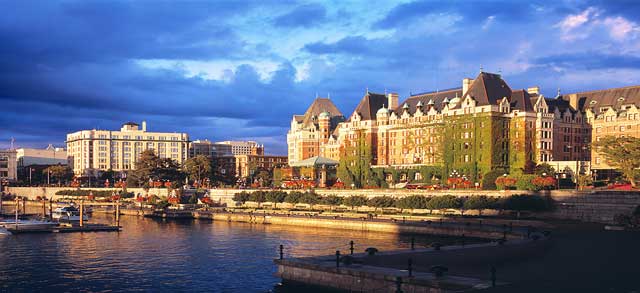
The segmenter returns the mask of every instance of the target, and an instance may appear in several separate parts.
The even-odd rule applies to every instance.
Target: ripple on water
[[[265,292],[273,289],[279,280],[274,277],[275,269],[272,260],[278,256],[278,245],[284,245],[286,256],[304,256],[332,254],[337,250],[348,251],[350,239],[356,243],[356,252],[374,245],[382,250],[408,247],[409,236],[399,236],[394,234],[301,228],[283,226],[203,221],[168,221],[134,217],[122,217],[123,232],[114,233],[24,234],[0,238],[0,287],[9,291],[25,290],[32,291],[89,291],[94,292],[127,291],[198,291],[235,292]],[[434,240],[426,237],[417,237],[418,245],[425,245]],[[110,217],[97,214],[93,221],[109,222]]]

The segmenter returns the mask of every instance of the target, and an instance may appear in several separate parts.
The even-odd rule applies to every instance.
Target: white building
[[[44,149],[20,148],[16,149],[17,167],[21,168],[34,165],[67,165],[67,151],[63,148],[57,148],[50,145]]]
[[[231,145],[231,151],[233,156],[240,155],[264,155],[264,146],[259,144],[254,141],[223,141],[215,143],[222,145]]]
[[[147,132],[146,124],[143,120],[141,128],[138,124],[131,122],[125,123],[119,131],[101,130],[84,130],[68,134],[66,143],[69,161],[69,165],[76,175],[91,175],[96,176],[101,171],[111,170],[116,171],[127,171],[135,168],[135,163],[142,152],[149,149],[154,150],[157,155],[162,158],[170,158],[181,164],[187,159],[189,138],[187,133]]]

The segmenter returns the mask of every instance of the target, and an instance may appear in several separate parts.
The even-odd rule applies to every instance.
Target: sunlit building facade
[[[142,152],[146,150],[153,150],[161,158],[169,158],[181,164],[187,159],[189,138],[185,133],[148,132],[146,128],[146,122],[142,122],[142,126],[132,122],[124,123],[120,131],[100,130],[84,130],[68,134],[66,140],[69,165],[77,176],[96,176],[103,171],[110,170],[121,172],[135,169],[135,164]]]

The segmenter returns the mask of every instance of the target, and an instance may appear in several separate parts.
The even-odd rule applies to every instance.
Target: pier
[[[50,222],[53,218],[53,207],[60,204],[45,200],[39,201],[29,201],[23,200],[17,200],[13,203],[14,213],[10,214],[2,214],[3,217],[9,218],[13,218],[15,222],[7,222],[1,225],[13,234],[36,233],[62,233],[85,232],[116,232],[121,231],[120,222],[120,202],[108,203],[102,203],[94,202],[86,203],[82,200],[78,201],[79,211],[79,221],[67,222]],[[87,223],[84,219],[86,212],[86,206],[110,206],[114,207],[115,221],[115,225],[92,223]],[[41,208],[41,213],[36,213],[26,214],[26,206]],[[25,222],[20,222],[20,220],[38,218],[47,220],[35,223]],[[5,202],[3,205],[6,206],[12,205]]]
[[[467,245],[440,246],[435,244],[432,248],[398,250],[378,253],[376,248],[367,248],[365,253],[355,253],[346,251],[336,251],[336,255],[298,258],[284,258],[284,247],[281,246],[280,258],[274,261],[278,268],[276,275],[282,279],[284,283],[303,284],[355,292],[462,292],[506,285],[517,279],[500,277],[500,270],[514,262],[521,262],[528,257],[534,256],[547,249],[550,244],[549,238],[536,234],[534,238]]]

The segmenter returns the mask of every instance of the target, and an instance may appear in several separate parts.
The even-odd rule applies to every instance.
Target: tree
[[[255,181],[259,182],[261,187],[271,186],[272,178],[271,172],[265,169],[259,168],[254,173],[253,177],[253,181]]]
[[[637,187],[635,175],[636,169],[640,168],[640,138],[632,137],[623,137],[605,136],[598,141],[593,143],[596,152],[603,155],[608,165],[618,169],[622,172],[624,176],[631,184],[634,188]]]
[[[373,207],[375,207],[376,212],[378,208],[385,208],[392,207],[394,206],[396,201],[394,198],[387,196],[378,196],[372,198],[368,200],[367,205]]]
[[[534,171],[535,174],[541,176],[552,176],[555,174],[555,170],[552,166],[547,163],[543,163],[535,166]]]
[[[542,211],[549,210],[550,206],[547,200],[539,196],[529,195],[513,195],[503,200],[502,205],[503,209],[517,211],[517,217],[520,217],[520,211]]]
[[[320,202],[320,198],[315,192],[311,191],[312,192],[306,192],[300,197],[299,202],[302,203],[312,205],[316,204]]]
[[[202,155],[198,155],[194,157],[187,159],[184,163],[183,168],[186,173],[193,179],[202,184],[202,180],[210,176],[211,172],[211,163],[210,159],[206,156]]]
[[[465,199],[463,205],[463,209],[468,210],[478,210],[480,216],[481,214],[482,216],[482,211],[485,209],[490,209],[494,207],[496,202],[493,198],[490,198],[486,196],[479,196],[475,195]]]
[[[397,200],[396,199],[395,205],[397,208],[404,209],[423,209],[427,208],[427,203],[429,202],[429,198],[419,195],[412,195],[410,196],[404,197]]]
[[[233,199],[236,203],[237,202],[244,204],[247,200],[248,202],[250,195],[248,192],[244,191],[242,191],[242,192],[234,194]]]
[[[266,193],[263,191],[255,191],[250,194],[248,201],[256,202],[258,203],[262,203],[266,201]]]
[[[343,199],[343,204],[351,207],[352,208],[362,206],[367,204],[367,197],[358,195],[353,195]]]
[[[292,191],[294,192],[291,192],[286,196],[284,200],[286,203],[295,204],[301,202],[299,201],[303,194],[302,193],[297,191]]]
[[[462,201],[458,197],[451,195],[444,195],[442,196],[436,196],[431,198],[428,202],[427,207],[430,209],[440,210],[451,209],[457,209],[462,207]]]
[[[493,170],[483,175],[482,181],[482,188],[486,190],[493,190],[497,189],[496,183],[495,183],[497,179],[505,174],[505,170]]]
[[[148,183],[150,179],[154,181],[159,180],[167,180],[174,183],[175,186],[185,178],[185,174],[180,169],[180,167],[177,162],[169,158],[160,158],[156,156],[153,150],[145,150],[140,155],[135,164],[135,169],[129,172],[127,178],[127,185],[134,186],[149,187]]]
[[[582,174],[577,177],[577,182],[580,190],[581,190],[586,186],[592,185],[593,183],[592,177],[590,175]]]
[[[283,191],[269,191],[266,195],[265,199],[267,200],[265,201],[271,202],[275,204],[284,202],[285,199],[287,195],[287,193]]]
[[[47,167],[44,171],[45,174],[50,172],[50,176],[58,180],[58,185],[61,185],[61,182],[64,181],[70,180],[73,176],[73,172],[68,166],[57,164],[59,165],[55,165]]]
[[[335,195],[329,195],[324,197],[319,201],[323,204],[328,205],[338,206],[342,204],[343,198]]]

